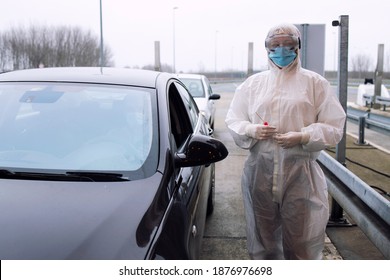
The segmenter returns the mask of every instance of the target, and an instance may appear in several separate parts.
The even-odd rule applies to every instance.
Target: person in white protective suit
[[[269,70],[252,75],[237,88],[226,117],[226,124],[237,145],[242,148],[251,150],[245,163],[242,178],[242,188],[247,228],[247,243],[249,254],[252,259],[322,259],[322,251],[324,246],[325,230],[329,214],[327,187],[324,175],[316,160],[321,150],[337,144],[343,137],[346,115],[335,94],[331,91],[329,83],[320,75],[302,68],[299,55],[300,43],[300,32],[294,25],[283,24],[270,29],[265,42],[266,49],[268,54]]]

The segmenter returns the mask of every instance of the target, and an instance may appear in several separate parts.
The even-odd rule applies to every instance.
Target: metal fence
[[[340,163],[323,151],[318,159],[318,161],[326,174],[329,193],[345,211],[356,223],[371,241],[386,258],[390,260],[390,202],[379,194],[359,178]]]

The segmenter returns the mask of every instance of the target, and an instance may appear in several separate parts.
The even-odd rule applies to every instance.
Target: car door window
[[[169,87],[168,93],[169,103],[169,109],[171,129],[173,135],[176,143],[178,149],[193,132],[193,120],[190,120],[187,109],[175,83],[172,83]]]
[[[190,92],[190,94],[194,97],[205,97],[205,90],[202,83],[202,80],[198,79],[188,78],[180,78],[180,79],[185,85]]]
[[[191,95],[187,90],[185,87],[178,83],[175,83],[176,86],[178,90],[183,101],[187,111],[190,118],[193,129],[196,127],[198,121],[199,115],[199,111],[197,106],[194,100]]]

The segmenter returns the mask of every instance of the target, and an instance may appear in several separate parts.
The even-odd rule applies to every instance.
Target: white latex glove
[[[249,137],[260,140],[265,140],[273,137],[273,136],[276,132],[276,127],[267,125],[259,124],[250,124],[245,127],[245,134]]]
[[[309,135],[305,133],[299,132],[287,132],[289,133],[279,134],[275,134],[274,139],[278,145],[279,144],[283,149],[291,148],[297,145],[302,144],[307,144],[309,140]]]

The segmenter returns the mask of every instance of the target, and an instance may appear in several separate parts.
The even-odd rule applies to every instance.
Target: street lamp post
[[[100,65],[102,68],[104,63],[104,59],[103,42],[103,31],[102,14],[102,0],[100,0]]]
[[[215,72],[214,74],[215,76],[215,80],[217,77],[217,42],[218,44],[217,40],[217,36],[219,31],[217,29],[215,32],[215,66],[214,64],[215,68]]]
[[[179,8],[177,7],[173,7],[173,73],[177,72],[176,71],[175,66],[175,10]]]

